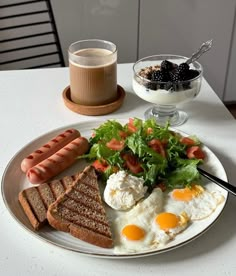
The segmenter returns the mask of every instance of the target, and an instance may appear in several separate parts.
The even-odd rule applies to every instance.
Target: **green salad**
[[[154,119],[144,121],[138,118],[130,118],[128,122],[124,125],[115,120],[109,120],[104,123],[94,130],[92,137],[89,140],[91,146],[89,152],[81,157],[93,162],[95,169],[101,173],[102,177],[106,180],[112,174],[120,170],[125,170],[131,174],[144,179],[144,185],[147,185],[150,191],[157,186],[171,189],[176,188],[182,188],[200,181],[200,176],[196,166],[204,161],[205,155],[200,142],[198,138],[194,136],[185,137],[178,133],[170,130],[169,125],[163,126],[158,125]]]

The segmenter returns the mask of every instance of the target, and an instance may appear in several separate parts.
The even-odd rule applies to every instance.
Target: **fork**
[[[197,170],[198,168],[199,173],[211,181],[217,184],[235,196],[236,196],[236,187],[233,185],[213,175],[198,167]]]

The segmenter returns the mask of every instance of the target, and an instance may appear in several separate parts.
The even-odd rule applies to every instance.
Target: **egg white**
[[[120,212],[119,216],[114,220],[113,225],[115,239],[114,244],[115,242],[114,253],[125,253],[136,252],[145,250],[150,249],[154,240],[154,233],[150,231],[150,226],[151,222],[155,215],[157,213],[161,211],[163,207],[163,195],[162,190],[158,188],[153,190],[152,194],[147,198],[138,203],[138,204],[129,211]],[[132,224],[138,226],[144,230],[146,234],[144,238],[140,240],[136,241],[132,241],[125,238],[121,233],[123,228],[127,225],[131,225]],[[155,243],[153,245],[155,248]]]
[[[177,235],[181,233],[196,220],[201,220],[206,218],[212,214],[220,203],[224,201],[224,196],[218,191],[210,191],[203,188],[201,192],[195,194],[191,200],[185,201],[176,200],[172,195],[173,191],[168,193],[164,193],[157,187],[148,197],[142,200],[130,210],[119,212],[114,220],[112,225],[114,236],[114,253],[119,254],[142,252],[154,250],[164,247],[171,240]],[[156,216],[162,212],[166,212],[174,214],[180,218],[179,225],[167,230],[162,230],[155,220]],[[122,229],[128,225],[136,225],[145,231],[145,235],[142,239],[134,241],[126,238],[122,233]]]
[[[149,197],[137,204],[134,208],[129,211],[123,212],[117,217],[113,223],[113,227],[115,239],[114,244],[115,242],[114,253],[129,253],[149,251],[163,246],[177,234],[183,231],[187,227],[187,223],[180,225],[175,228],[168,231],[163,230],[156,224],[155,219],[157,214],[163,212],[163,192],[159,188],[155,188]],[[127,225],[131,225],[133,224],[140,227],[145,231],[145,235],[143,239],[134,241],[128,239],[122,235],[122,229]]]
[[[194,196],[191,200],[187,201],[176,200],[172,195],[173,191],[169,192],[165,197],[164,202],[164,209],[165,211],[174,213],[179,214],[184,211],[192,221],[205,219],[206,218],[210,216],[216,209],[218,205],[224,201],[224,198],[222,194],[218,191],[211,192],[205,189],[202,189],[204,190],[200,193]]]

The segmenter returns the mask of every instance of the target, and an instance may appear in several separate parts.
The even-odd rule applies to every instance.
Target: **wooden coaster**
[[[125,92],[123,88],[122,87],[118,85],[117,88],[117,99],[114,101],[110,103],[102,105],[94,106],[89,106],[77,104],[72,101],[70,95],[70,86],[68,86],[64,89],[63,94],[63,99],[65,104],[68,108],[74,112],[85,115],[89,115],[94,116],[103,115],[111,113],[118,109],[122,104],[124,100],[125,96]]]

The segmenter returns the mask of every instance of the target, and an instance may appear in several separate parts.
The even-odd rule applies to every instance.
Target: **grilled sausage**
[[[26,175],[29,181],[33,184],[40,184],[45,182],[60,173],[64,170],[70,166],[75,162],[77,157],[87,152],[89,148],[89,144],[87,139],[83,137],[79,137],[74,140],[58,151],[49,157],[28,170]]]
[[[76,129],[69,129],[55,137],[47,143],[42,146],[38,149],[22,160],[21,165],[21,167],[22,171],[26,173],[28,170],[37,164],[49,157],[62,148],[70,142],[81,135],[80,134]]]

